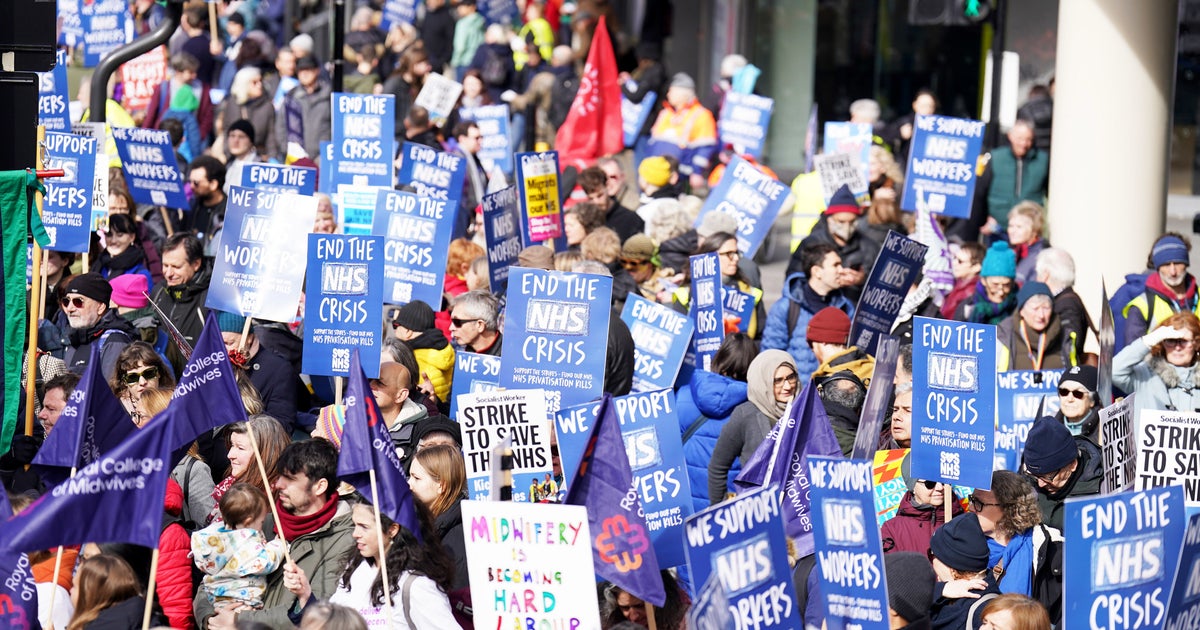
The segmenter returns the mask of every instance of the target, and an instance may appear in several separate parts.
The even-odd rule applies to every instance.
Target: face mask
[[[831,222],[827,224],[829,232],[834,236],[844,241],[849,240],[854,233],[855,229],[855,223],[841,223]]]

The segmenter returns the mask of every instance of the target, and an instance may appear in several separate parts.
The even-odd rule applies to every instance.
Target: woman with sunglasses
[[[1132,342],[1113,358],[1113,385],[1128,393],[1136,393],[1134,417],[1138,417],[1142,409],[1154,409],[1187,412],[1200,411],[1200,370],[1196,369],[1200,335],[1200,321],[1192,312],[1182,311],[1171,315],[1139,340]]]
[[[141,426],[150,418],[138,405],[144,390],[162,387],[173,387],[175,383],[172,373],[150,345],[142,341],[136,341],[127,346],[118,356],[113,380],[109,385],[137,426]]]
[[[930,541],[934,533],[946,523],[945,501],[948,488],[951,494],[952,512],[955,516],[963,512],[959,502],[953,498],[953,489],[940,482],[917,479],[911,475],[911,456],[906,456],[902,463],[901,472],[908,489],[901,499],[897,514],[880,526],[884,553],[903,552],[915,552],[930,558]]]
[[[1099,417],[1098,412],[1101,407],[1096,393],[1098,376],[1098,371],[1094,366],[1080,365],[1067,369],[1060,378],[1058,388],[1060,406],[1055,418],[1062,422],[1071,431],[1072,435],[1085,437],[1099,444]]]

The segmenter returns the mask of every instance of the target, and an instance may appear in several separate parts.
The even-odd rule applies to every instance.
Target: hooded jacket
[[[819,366],[816,356],[807,342],[806,335],[808,322],[816,313],[805,299],[806,276],[802,273],[792,273],[785,281],[784,298],[773,304],[768,314],[761,345],[763,349],[784,349],[794,358],[802,387]],[[853,319],[854,304],[839,291],[834,291],[825,296],[824,306],[833,306],[845,312]],[[789,308],[792,303],[798,303],[800,311],[793,329],[788,330],[788,320]]]
[[[882,525],[880,530],[884,553],[889,553],[906,551],[919,553],[928,557],[930,550],[930,541],[935,531],[946,523],[944,506],[933,506],[919,507],[915,505],[913,491],[909,490],[902,498],[897,513]],[[963,513],[961,505],[956,499],[952,504],[952,514],[956,516]]]
[[[136,330],[131,323],[119,315],[116,308],[109,308],[100,318],[95,325],[87,329],[69,329],[68,334],[70,344],[64,351],[63,360],[70,371],[82,374],[90,361],[92,344],[101,343],[101,366],[106,381],[111,381],[116,368],[117,359],[121,352],[132,342],[140,338]]]
[[[728,420],[733,409],[747,400],[747,383],[718,374],[701,370],[695,370],[690,381],[678,390],[676,401],[681,434],[686,438],[683,444],[684,457],[691,486],[693,504],[696,511],[706,508],[710,505],[708,490],[708,465],[722,429]],[[729,476],[736,477],[740,470],[740,464],[731,467]],[[725,491],[732,491],[732,486],[727,482]]]
[[[1139,418],[1142,409],[1154,409],[1190,412],[1200,410],[1200,364],[1193,365],[1188,378],[1181,378],[1179,372],[1163,358],[1154,356],[1144,342],[1139,339],[1132,342],[1118,353],[1113,359],[1112,382],[1114,386],[1126,392],[1136,392],[1134,399],[1134,418]]]
[[[428,376],[439,401],[449,401],[455,363],[455,351],[441,331],[435,328],[422,331],[417,338],[404,342],[412,349],[420,370],[424,374]]]

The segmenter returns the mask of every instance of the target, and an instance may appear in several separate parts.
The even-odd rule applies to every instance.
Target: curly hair
[[[121,380],[124,375],[141,365],[156,368],[158,372],[158,383],[160,387],[173,387],[175,383],[172,372],[151,345],[143,341],[135,341],[124,348],[117,357],[116,367],[109,384],[114,393],[120,396],[128,386]]]
[[[454,577],[454,565],[432,524],[429,511],[418,500],[414,502],[424,542],[420,542],[408,528],[395,522],[383,513],[379,515],[381,527],[385,534],[396,524],[398,530],[390,539],[386,554],[389,583],[388,593],[395,598],[401,574],[406,571],[429,577],[444,593],[450,591]],[[351,576],[363,561],[374,563],[374,559],[365,559],[357,549],[351,549],[346,557],[346,568],[339,580],[340,586],[349,591]],[[378,574],[371,584],[370,601],[373,606],[381,606],[383,601],[383,588],[382,575]],[[354,506],[374,509],[365,501]]]
[[[1021,475],[1010,471],[1000,470],[993,473],[991,490],[1003,512],[1003,516],[996,525],[996,532],[1009,538],[1038,525],[1043,522],[1043,516],[1037,502],[1036,491]]]

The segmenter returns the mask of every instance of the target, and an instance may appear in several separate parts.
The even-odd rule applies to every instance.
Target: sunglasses
[[[63,297],[60,301],[62,308],[67,308],[72,305],[76,308],[82,308],[85,303],[83,297]]]
[[[144,378],[147,382],[159,378],[159,368],[152,366],[144,369],[138,372],[126,372],[122,378],[123,382],[127,385],[133,385],[138,383]]]
[[[969,504],[973,511],[980,512],[986,507],[993,506],[999,507],[1003,505],[999,503],[986,503],[973,494],[968,497]]]
[[[458,328],[464,327],[467,324],[472,322],[483,321],[479,318],[475,318],[461,319],[452,317],[451,321],[454,326]]]
[[[918,483],[924,486],[928,490],[934,490],[941,482],[933,480],[918,480],[917,484]]]
[[[1069,396],[1078,400],[1082,400],[1089,396],[1089,392],[1064,388],[1060,387],[1058,390],[1058,395],[1065,398]]]
[[[622,265],[626,268],[641,268],[651,263],[643,260],[634,260],[622,259]]]

